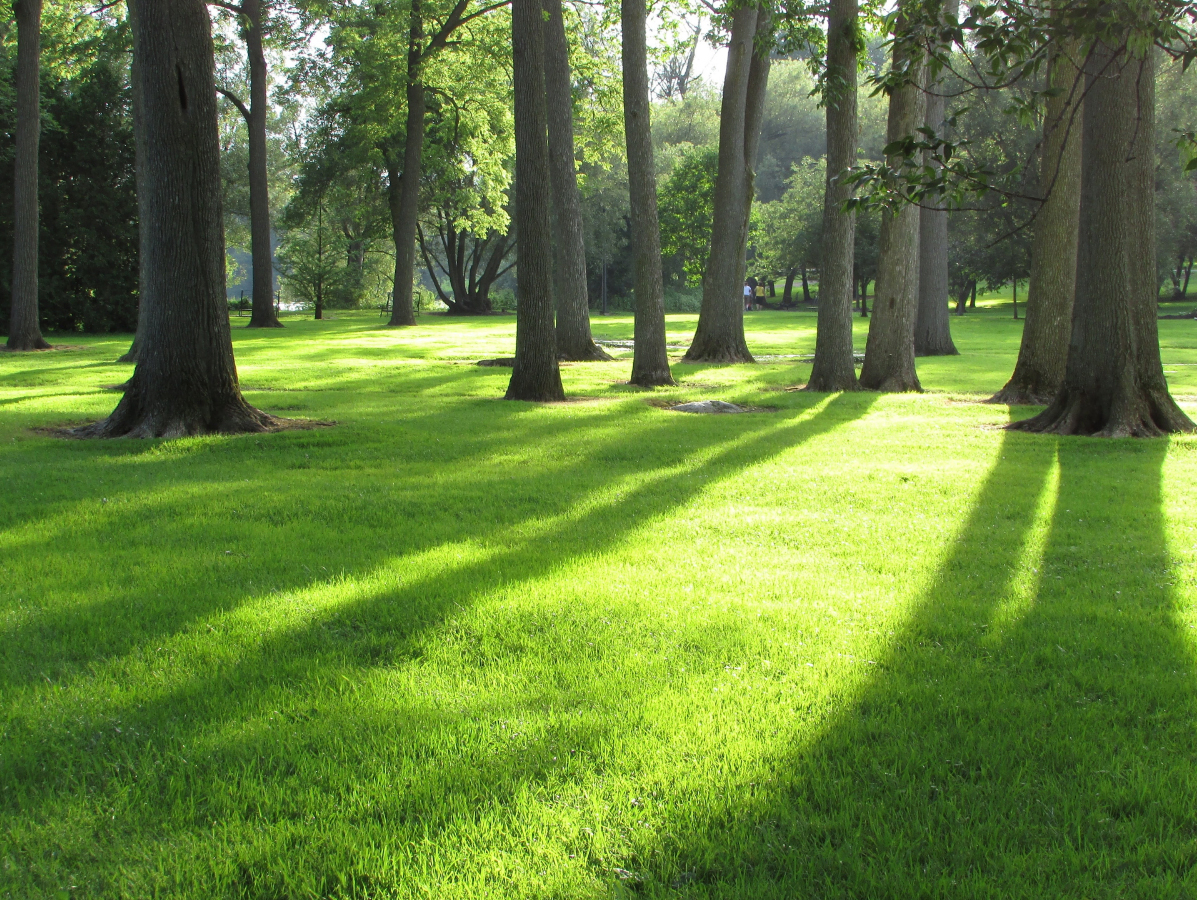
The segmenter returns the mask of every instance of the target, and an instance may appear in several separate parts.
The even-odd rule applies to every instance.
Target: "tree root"
[[[1146,390],[1134,396],[1120,398],[1104,404],[1100,399],[1064,389],[1043,412],[1031,418],[1009,424],[1006,429],[1040,434],[1073,435],[1112,438],[1123,437],[1159,437],[1167,434],[1192,432],[1197,428],[1166,391]]]

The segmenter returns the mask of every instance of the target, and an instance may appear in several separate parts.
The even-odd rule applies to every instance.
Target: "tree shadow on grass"
[[[1197,707],[1191,643],[1177,619],[1162,513],[1160,479],[1167,441],[1113,442],[1005,434],[998,460],[933,585],[916,603],[907,623],[830,725],[812,734],[791,727],[787,749],[762,762],[755,789],[730,793],[728,806],[705,822],[673,823],[680,836],[649,893],[655,896],[785,898],[932,897],[1191,897],[1197,889],[1197,745],[1194,741]]]
[[[596,743],[603,732],[626,726],[636,712],[611,710],[573,720],[570,708],[593,710],[597,679],[636,679],[634,671],[612,671],[595,649],[593,667],[573,672],[569,683],[534,682],[477,699],[470,710],[447,710],[408,694],[381,714],[338,691],[354,674],[386,668],[416,676],[424,654],[442,645],[454,619],[477,601],[554,574],[582,558],[608,553],[640,527],[687,503],[709,486],[865,414],[869,398],[841,397],[811,406],[797,422],[762,417],[751,427],[721,428],[696,447],[692,440],[653,472],[626,471],[625,478],[585,483],[551,510],[509,525],[510,539],[432,560],[400,581],[367,586],[323,605],[297,606],[291,618],[263,620],[261,634],[229,648],[220,634],[175,634],[158,658],[142,653],[138,683],[161,685],[153,691],[105,691],[94,697],[85,677],[60,694],[52,687],[10,721],[2,773],[25,816],[45,816],[72,797],[170,797],[160,808],[134,810],[141,823],[161,816],[153,839],[183,832],[221,862],[215,879],[236,878],[243,893],[259,895],[288,873],[320,883],[352,868],[358,845],[348,829],[340,841],[324,838],[302,850],[290,844],[303,829],[290,809],[258,807],[259,824],[271,832],[258,846],[219,847],[208,832],[210,823],[242,820],[264,791],[305,797],[300,806],[320,813],[325,828],[330,803],[343,829],[356,813],[338,795],[376,781],[393,766],[407,786],[364,813],[373,821],[418,824],[426,839],[455,824],[463,809],[475,803],[506,804],[521,790],[571,776],[566,746]],[[476,721],[540,711],[565,706],[564,720],[528,741],[477,744],[467,737]],[[515,628],[506,647],[475,647],[465,635],[455,640],[484,672],[488,654],[518,658],[522,632]],[[671,417],[658,430],[676,437],[699,423]],[[632,430],[608,450],[623,452],[645,434]],[[295,763],[306,758],[334,778],[327,783]],[[485,538],[489,525],[476,534],[466,527],[459,539]],[[590,653],[562,641],[562,654]],[[184,672],[176,671],[173,656],[189,659]],[[286,725],[273,717],[276,709],[285,709]],[[531,476],[521,490],[536,489]]]

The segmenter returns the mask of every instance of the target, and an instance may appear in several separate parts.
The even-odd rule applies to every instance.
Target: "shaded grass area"
[[[417,330],[386,330],[365,314],[236,335],[239,369],[250,400],[270,412],[337,420],[336,429],[164,442],[61,442],[30,434],[28,427],[101,417],[115,402],[125,340],[72,338],[84,351],[0,358],[0,648],[0,896],[191,897],[1185,897],[1197,894],[1197,808],[1193,495],[1197,439],[1128,442],[1047,438],[999,430],[1017,411],[973,402],[1002,386],[1018,348],[1015,324],[985,310],[952,322],[962,357],[919,362],[927,396],[795,394],[810,365],[788,357],[754,367],[678,367],[682,385],[653,397],[734,399],[777,412],[705,417],[664,412],[625,384],[629,360],[564,367],[569,403],[542,407],[498,401],[509,375],[470,363],[510,351],[513,320],[425,320]],[[747,316],[753,352],[786,357],[813,350],[814,316],[763,312]],[[1178,395],[1191,393],[1192,322],[1161,322],[1165,360]],[[594,321],[598,336],[630,337],[629,317]],[[670,340],[685,344],[696,317],[670,316]]]

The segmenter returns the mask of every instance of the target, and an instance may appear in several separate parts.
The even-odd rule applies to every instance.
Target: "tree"
[[[515,360],[506,399],[544,401],[564,401],[555,343],[552,286],[552,237],[550,219],[552,196],[549,186],[549,171],[543,37],[543,12],[541,0],[512,0],[512,37],[516,156],[516,217],[518,233],[517,320]]]
[[[47,349],[49,345],[41,334],[38,303],[38,247],[39,225],[38,194],[38,150],[40,131],[40,37],[42,0],[14,0],[18,37],[18,55],[16,73],[17,112],[14,169],[14,247],[12,284],[11,319],[7,346],[9,350],[20,351]]]
[[[744,337],[742,292],[748,227],[754,190],[755,170],[770,63],[769,29],[772,19],[769,11],[762,4],[736,8],[731,14],[731,28],[720,120],[719,169],[716,184],[710,255],[703,284],[703,299],[697,330],[685,357],[686,361],[753,362]]]
[[[673,384],[666,351],[660,235],[650,113],[647,53],[646,0],[621,0],[622,68],[625,131],[629,188],[631,237],[635,261],[634,353],[631,382],[646,388]]]
[[[919,208],[912,204],[904,204],[896,209],[884,211],[882,216],[876,296],[859,383],[866,390],[893,391],[920,391],[921,387],[916,373],[913,334],[918,305],[919,279]],[[902,79],[890,87],[888,127],[887,136],[891,146],[914,135],[925,120],[925,97],[920,87],[925,63],[919,50],[912,46],[914,35],[907,32],[906,7],[899,5],[892,71]]]
[[[914,335],[915,356],[957,355],[958,351],[951,338],[948,310],[949,291],[948,262],[948,211],[940,204],[927,204],[920,209],[920,229],[919,296]],[[929,83],[926,98],[925,126],[941,136],[946,131],[944,90],[946,78],[940,76]],[[943,7],[942,15],[944,23],[950,27],[956,24],[960,0],[948,0]],[[932,157],[926,162],[934,167],[938,164]]]
[[[561,0],[543,0],[545,15],[544,29],[546,104],[548,122],[549,166],[553,191],[553,216],[555,243],[556,344],[559,358],[565,360],[611,360],[610,356],[593,342],[590,329],[585,248],[575,158],[569,53]]]
[[[224,88],[217,89],[233,103],[244,118],[248,129],[250,216],[252,271],[252,311],[248,327],[283,327],[277,316],[274,303],[273,276],[274,272],[271,233],[267,147],[268,78],[263,41],[264,7],[262,0],[242,0],[238,6],[213,0],[213,4],[237,16],[247,51],[250,76],[250,102],[248,106],[231,91]]]
[[[145,176],[138,208],[144,237],[142,267],[143,343],[135,371],[117,407],[108,418],[78,431],[82,437],[166,437],[215,432],[263,431],[278,427],[281,422],[249,406],[240,395],[225,299],[224,245],[211,22],[203,0],[138,0],[134,37],[143,110]]]
[[[342,264],[346,257],[342,235],[326,217],[324,195],[314,197],[315,214],[304,216],[301,222],[290,222],[278,253],[284,285],[296,296],[313,305],[314,319],[322,319],[325,306],[330,297],[334,295],[350,266]],[[289,207],[289,212],[297,211],[299,207]]]
[[[855,163],[857,152],[857,58],[860,48],[857,0],[832,0],[828,25],[827,70],[825,76],[824,96],[828,139],[820,278],[820,294],[815,355],[807,390],[829,392],[857,389],[852,336],[852,307],[854,275],[855,224],[853,213],[845,208],[852,189],[839,180],[839,175]]]
[[[1043,405],[1051,402],[1063,383],[1077,276],[1077,249],[1080,207],[1081,173],[1081,142],[1083,109],[1077,69],[1071,58],[1074,48],[1054,54],[1049,64],[1048,79],[1057,93],[1048,97],[1043,127],[1043,146],[1040,167],[1040,183],[1045,199],[1035,221],[1025,321],[1016,368],[1006,385],[991,400],[998,403]]]
[[[753,265],[757,278],[785,276],[786,284],[781,306],[793,306],[792,291],[795,274],[801,272],[804,304],[812,303],[807,275],[808,267],[818,267],[822,248],[824,199],[827,178],[825,161],[806,158],[796,163],[788,181],[788,188],[780,199],[758,205],[752,228]]]
[[[680,271],[684,283],[702,283],[709,254],[714,191],[718,167],[718,151],[716,147],[689,148],[676,163],[658,192],[660,234],[663,255],[670,263],[671,271]]]
[[[425,70],[430,59],[446,47],[451,36],[464,25],[506,4],[505,0],[469,11],[470,0],[457,0],[440,26],[429,38],[425,37],[423,0],[410,0],[406,79],[406,123],[403,140],[402,169],[398,155],[390,146],[384,145],[384,156],[391,186],[390,201],[395,247],[394,298],[389,326],[410,326],[416,324],[412,298],[416,234],[419,212],[426,103]]]
[[[1154,49],[1149,45],[1141,55],[1129,49],[1144,42],[1124,21],[1130,10],[1118,9],[1093,44],[1084,73],[1086,79],[1081,150],[1081,198],[1076,290],[1069,349],[1063,384],[1050,406],[1036,417],[1016,423],[1009,427],[1035,432],[1108,436],[1151,436],[1194,429],[1194,425],[1172,399],[1163,373],[1156,320],[1158,285],[1156,280],[1154,194]]]

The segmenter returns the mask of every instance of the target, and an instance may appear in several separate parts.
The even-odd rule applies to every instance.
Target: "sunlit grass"
[[[1188,897],[1197,893],[1197,689],[1194,676],[1197,438],[1148,441],[1059,440],[1001,431],[1015,411],[978,402],[1003,385],[1017,352],[1018,325],[999,304],[951,321],[961,357],[919,361],[925,396],[810,395],[787,390],[806,381],[816,322],[812,313],[750,313],[746,326],[759,366],[676,366],[680,387],[648,394],[627,386],[630,353],[613,363],[565,365],[566,404],[539,407],[500,401],[510,370],[476,367],[475,360],[511,354],[515,321],[425,318],[415,330],[387,330],[373,314],[339,313],[329,322],[288,319],[284,332],[234,331],[241,381],[251,402],[274,413],[336,421],[317,431],[157,442],[63,442],[28,429],[104,416],[132,367],[114,364],[128,338],[54,337],[78,350],[0,358],[0,836],[0,897],[88,897]],[[1195,322],[1160,322],[1173,390],[1197,413]],[[739,416],[685,416],[646,403],[712,397],[768,410]],[[596,336],[630,339],[630,316],[595,318]],[[669,342],[685,347],[697,317],[670,316]]]

